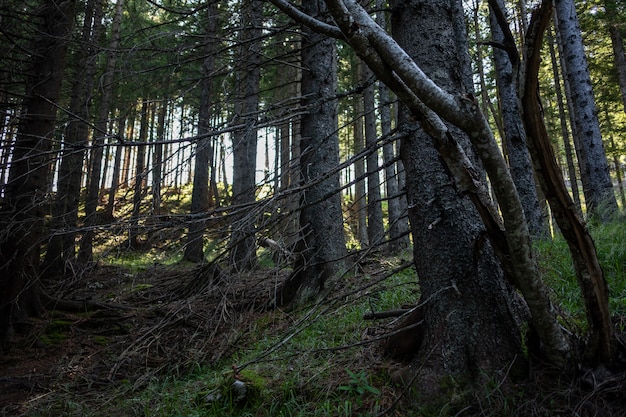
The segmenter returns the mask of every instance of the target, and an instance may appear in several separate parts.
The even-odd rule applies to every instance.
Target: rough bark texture
[[[540,205],[530,157],[526,143],[526,134],[521,116],[520,104],[516,86],[517,82],[519,62],[512,63],[506,50],[502,47],[494,47],[493,53],[496,72],[496,80],[501,111],[505,145],[508,163],[512,178],[517,188],[531,234],[538,238],[546,238],[550,235],[546,215]],[[497,13],[506,14],[503,0],[496,0],[499,5],[499,10],[490,9],[490,23],[493,43],[506,47],[505,39],[499,24]]]
[[[571,93],[570,98],[574,113],[573,118],[580,141],[579,151],[579,163],[587,211],[591,215],[598,215],[601,220],[608,220],[617,210],[617,205],[601,135],[593,91],[588,68],[585,52],[574,1],[570,0],[560,0],[555,2],[555,8],[558,25],[558,38],[561,45],[565,64],[564,72],[568,80]]]
[[[302,89],[303,105],[306,111],[301,120],[300,162],[301,180],[304,191],[302,196],[300,217],[301,237],[297,247],[298,257],[294,266],[294,271],[281,288],[277,303],[296,305],[310,300],[327,287],[328,281],[338,277],[343,270],[346,251],[341,204],[339,172],[335,171],[339,164],[339,148],[337,132],[337,102],[335,96],[337,85],[337,69],[335,41],[304,27],[302,46]],[[325,17],[325,9],[323,1],[309,1],[304,6],[308,14],[318,17]]]
[[[242,20],[240,32],[238,38],[239,44],[239,56],[237,74],[237,96],[235,104],[236,124],[244,124],[243,128],[234,132],[233,139],[233,204],[236,211],[231,225],[232,233],[230,244],[230,263],[233,268],[240,270],[251,269],[257,264],[255,234],[255,227],[256,219],[249,205],[255,201],[256,186],[257,116],[259,101],[260,77],[262,9],[263,2],[259,0],[244,0],[241,9]]]
[[[200,103],[198,119],[198,140],[196,149],[191,207],[191,214],[200,217],[191,220],[188,227],[187,244],[184,259],[194,262],[199,262],[204,259],[204,232],[206,228],[206,222],[203,218],[203,214],[209,210],[209,170],[215,168],[210,164],[214,150],[212,144],[213,138],[209,136],[211,124],[212,75],[215,65],[214,55],[216,44],[214,40],[217,29],[217,2],[211,2],[207,9],[205,34],[207,39],[204,49],[206,56],[203,63],[200,87]]]
[[[513,304],[515,297],[513,289],[505,281],[503,272],[487,238],[487,233],[479,215],[469,198],[460,195],[449,169],[443,165],[432,138],[417,128],[403,141],[401,153],[407,175],[407,191],[409,202],[409,216],[413,233],[415,263],[420,281],[424,317],[423,340],[419,353],[412,366],[418,374],[415,385],[420,392],[427,394],[450,390],[445,384],[455,380],[461,384],[454,389],[460,389],[471,381],[484,384],[485,378],[501,379],[509,367],[521,356],[521,332],[518,311]],[[426,74],[450,92],[465,91],[469,88],[467,50],[460,2],[445,2],[426,0],[414,0],[396,4],[392,18],[394,37],[403,48],[412,55]],[[467,137],[457,129],[452,129],[451,134],[468,149],[469,143]],[[412,127],[411,116],[404,110],[400,118],[403,127]]]
[[[0,341],[4,348],[18,325],[28,325],[27,317],[40,314],[43,310],[40,296],[39,271],[41,240],[45,212],[46,194],[50,180],[49,175],[50,154],[55,130],[56,106],[60,93],[65,62],[66,46],[74,19],[74,1],[61,1],[46,0],[41,2],[36,14],[38,32],[31,47],[32,52],[29,73],[32,74],[28,84],[7,182],[0,212]]]

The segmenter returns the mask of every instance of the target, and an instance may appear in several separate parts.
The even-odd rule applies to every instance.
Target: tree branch
[[[313,30],[321,34],[334,38],[343,40],[345,38],[342,32],[338,27],[328,24],[313,17],[299,10],[287,0],[270,0],[271,3],[295,21],[309,27]]]

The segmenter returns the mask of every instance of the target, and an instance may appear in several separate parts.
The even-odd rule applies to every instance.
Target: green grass
[[[539,262],[543,277],[553,292],[553,296],[558,305],[573,319],[575,324],[582,328],[586,328],[584,305],[567,244],[559,234],[553,241],[540,242],[537,246],[539,257]],[[623,221],[616,221],[609,224],[595,224],[590,227],[590,231],[594,239],[598,255],[610,292],[609,302],[611,311],[614,316],[622,316],[626,314],[626,225]]]
[[[389,384],[388,377],[384,372],[373,369],[366,370],[371,363],[361,342],[369,328],[378,324],[362,320],[363,314],[375,310],[397,308],[401,305],[415,303],[418,297],[415,274],[410,270],[405,270],[372,287],[362,290],[373,278],[365,277],[358,284],[353,282],[343,289],[347,296],[305,308],[287,315],[281,311],[264,312],[247,328],[247,333],[237,338],[241,341],[233,355],[212,366],[200,366],[192,373],[180,378],[169,377],[152,383],[146,388],[129,396],[129,392],[121,392],[122,402],[118,404],[118,411],[131,409],[147,416],[345,416],[374,415],[381,410],[385,389]],[[231,387],[236,377],[245,382],[248,390],[245,401],[237,402]]]

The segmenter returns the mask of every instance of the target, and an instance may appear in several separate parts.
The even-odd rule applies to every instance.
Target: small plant
[[[344,391],[356,397],[356,401],[358,406],[362,406],[362,400],[364,395],[368,393],[375,395],[381,395],[381,391],[374,387],[370,383],[366,372],[362,371],[358,373],[355,373],[346,368],[346,371],[350,378],[349,384],[340,386],[338,388],[340,391]]]

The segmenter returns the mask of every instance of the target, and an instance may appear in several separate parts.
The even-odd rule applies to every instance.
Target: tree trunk
[[[87,123],[89,119],[90,99],[95,77],[97,53],[95,49],[98,45],[102,27],[103,3],[99,0],[89,0],[85,6],[85,14],[80,42],[74,56],[76,68],[73,78],[72,91],[68,113],[75,116],[66,123],[65,136],[58,178],[57,190],[50,223],[51,235],[42,267],[43,277],[64,276],[69,265],[74,261],[75,251],[76,228],[78,224],[78,215],[85,148],[88,143],[89,127]],[[73,272],[73,268],[69,267],[69,271]]]
[[[40,2],[36,15],[38,32],[29,51],[32,51],[26,95],[24,99],[22,115],[12,155],[8,181],[4,190],[4,200],[0,209],[0,305],[0,343],[6,348],[17,325],[27,325],[27,317],[42,314],[43,308],[40,297],[39,270],[41,241],[46,202],[45,192],[50,182],[49,169],[57,109],[55,104],[59,99],[65,64],[66,47],[74,20],[74,1],[61,1],[46,0]]]
[[[356,224],[356,236],[361,248],[369,247],[369,240],[367,232],[367,187],[365,178],[366,170],[366,163],[365,158],[358,158],[354,163],[355,187],[354,201],[351,204],[351,216],[357,218],[353,219],[352,224]],[[364,110],[363,101],[357,95],[354,99],[354,132],[353,151],[355,155],[360,154],[363,150],[365,146],[365,142],[364,125],[362,117]],[[352,55],[352,59],[357,61],[356,68],[359,68],[362,64],[358,59]]]
[[[104,138],[107,134],[109,112],[114,85],[113,79],[117,56],[117,52],[120,39],[120,34],[123,4],[124,0],[117,0],[116,6],[111,28],[111,39],[107,56],[107,62],[102,82],[102,92],[99,103],[99,109],[95,125],[95,129],[90,159],[87,195],[85,206],[85,222],[86,229],[81,240],[78,258],[81,263],[87,263],[93,261],[93,240],[95,233],[93,228],[98,222],[96,211],[99,203],[101,170]]]
[[[122,156],[126,148],[118,144],[115,148],[115,156],[111,182],[111,186],[109,191],[108,200],[103,215],[103,219],[111,222],[114,218],[114,210],[116,195],[120,185],[120,179]],[[123,141],[125,135],[126,115],[120,115],[118,119],[117,133],[118,137]]]
[[[198,118],[198,140],[196,149],[191,207],[191,214],[199,217],[191,220],[188,227],[187,243],[184,258],[192,262],[201,262],[204,258],[204,234],[206,227],[206,222],[203,218],[209,209],[210,204],[209,169],[215,170],[211,163],[214,151],[212,144],[213,139],[210,135],[211,127],[211,107],[213,96],[212,80],[215,64],[214,54],[216,45],[213,39],[217,33],[217,3],[211,2],[207,9],[205,35],[207,40],[204,48],[205,58],[203,63],[200,87],[200,102]]]
[[[418,374],[414,386],[424,394],[436,394],[451,380],[459,384],[458,388],[475,383],[480,384],[504,371],[521,356],[521,322],[513,288],[506,283],[503,272],[488,240],[484,239],[486,232],[478,213],[470,200],[459,193],[449,167],[442,164],[433,139],[415,126],[413,117],[405,109],[401,114],[401,125],[411,133],[403,142],[401,154],[407,174],[407,191],[409,202],[409,216],[413,235],[415,264],[419,275],[424,323],[421,333],[422,344],[412,367]],[[461,2],[451,2],[444,6],[440,2],[431,0],[414,0],[409,2],[397,3],[392,16],[393,37],[440,86],[451,92],[467,90],[471,84],[468,74],[468,57]],[[450,133],[466,150],[470,146],[466,136],[456,128],[451,128]]]
[[[336,169],[339,165],[339,144],[337,132],[338,123],[336,91],[337,87],[337,63],[335,41],[312,31],[305,27],[302,31],[302,77],[301,86],[303,107],[306,111],[301,120],[300,157],[301,182],[304,189],[301,202],[300,221],[301,230],[293,272],[280,289],[276,304],[296,306],[312,299],[327,287],[344,269],[346,251],[341,203],[339,173]],[[322,2],[305,2],[303,6],[306,12],[319,18],[325,18],[327,14]]]
[[[540,60],[540,47],[544,32],[549,23],[551,6],[544,5],[532,20],[526,41],[525,56],[526,67],[522,78],[524,82],[520,90],[524,121],[530,139],[529,148],[540,182],[560,230],[568,244],[585,304],[590,335],[587,342],[585,355],[588,360],[595,363],[601,362],[607,364],[613,361],[615,350],[615,343],[608,302],[608,290],[604,275],[597,256],[594,242],[586,227],[579,217],[563,181],[543,119],[538,94],[538,72]]]
[[[585,52],[574,1],[570,0],[560,0],[555,2],[555,10],[558,23],[557,34],[562,49],[565,65],[564,72],[568,80],[571,91],[570,99],[573,109],[573,118],[580,141],[579,156],[579,163],[588,216],[596,216],[603,221],[608,221],[617,210],[617,204],[600,130],[596,107]]]
[[[559,117],[561,134],[565,153],[568,175],[570,183],[571,191],[576,208],[579,214],[582,215],[582,207],[580,199],[580,193],[578,185],[578,179],[576,172],[574,158],[574,153],[572,149],[565,108],[561,86],[561,79],[557,61],[556,52],[554,46],[554,38],[549,34],[548,41],[554,83]]]
[[[165,138],[166,118],[168,109],[169,99],[165,97],[160,104],[158,115],[156,138],[154,145],[152,168],[152,215],[159,217],[162,213],[162,205],[161,188],[163,181],[162,175],[163,169],[163,144],[161,143]],[[167,87],[169,84],[169,79],[166,83]]]
[[[395,147],[393,142],[389,141],[383,145],[383,157],[385,168],[385,183],[388,206],[389,240],[389,249],[391,253],[396,253],[410,246],[409,231],[406,214],[406,205],[403,206],[403,201],[400,183],[400,168],[397,162],[397,157]],[[389,90],[384,84],[379,83],[379,89],[381,126],[381,130],[383,138],[388,139],[391,134],[391,106]]]
[[[144,187],[144,182],[146,175],[146,166],[145,162],[146,146],[151,109],[148,105],[148,100],[144,98],[142,104],[141,110],[140,129],[138,140],[139,144],[136,149],[135,172],[135,176],[133,194],[133,205],[131,215],[131,224],[129,233],[128,244],[131,249],[136,249],[140,247],[139,234],[139,226],[141,203],[143,199]]]
[[[258,139],[257,134],[257,117],[259,102],[260,76],[262,10],[263,2],[259,0],[243,0],[241,12],[242,16],[241,28],[238,39],[239,43],[239,59],[237,73],[237,84],[238,90],[235,106],[236,124],[241,124],[245,126],[235,131],[233,137],[233,204],[235,213],[231,225],[232,233],[230,243],[230,265],[237,270],[249,270],[256,266],[257,262],[256,253],[255,230],[256,217],[255,211],[250,209],[256,198],[256,159]]]
[[[376,122],[375,105],[375,85],[372,72],[365,64],[361,63],[359,66],[361,70],[361,80],[366,86],[363,92],[363,100],[365,144],[369,151],[366,158],[367,170],[367,215],[368,219],[367,230],[369,245],[371,248],[375,248],[383,241],[385,233],[384,231],[381,198],[379,166],[379,155],[376,145],[378,138]]]
[[[502,117],[504,135],[510,171],[520,197],[531,234],[538,238],[546,238],[550,236],[547,219],[547,214],[542,209],[540,205],[530,157],[526,143],[526,133],[524,128],[516,85],[517,72],[515,71],[507,53],[503,47],[495,47],[493,53],[496,72],[496,80]],[[504,36],[498,22],[498,18],[493,14],[499,11],[491,9],[489,17],[493,44],[506,46]],[[497,0],[500,6],[499,10],[506,14],[503,0]]]

